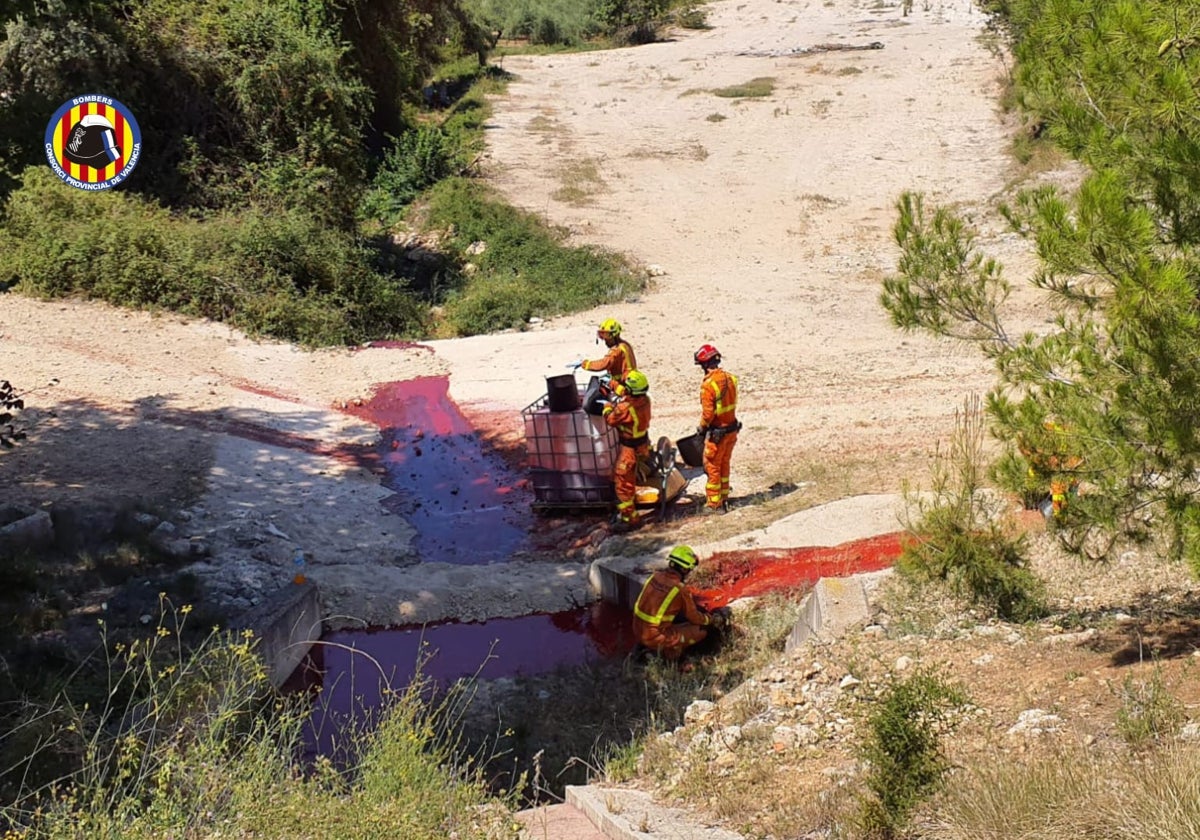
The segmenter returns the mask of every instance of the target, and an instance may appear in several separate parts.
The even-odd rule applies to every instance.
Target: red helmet
[[[705,344],[698,349],[694,355],[694,360],[695,364],[703,366],[721,362],[721,356],[717,348],[710,344]]]

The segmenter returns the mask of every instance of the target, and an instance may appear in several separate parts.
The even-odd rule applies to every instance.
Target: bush
[[[1011,535],[1002,517],[1003,500],[987,493],[982,484],[982,422],[978,398],[968,398],[962,411],[956,413],[956,427],[948,458],[939,453],[934,465],[933,489],[929,498],[916,499],[917,519],[908,529],[917,538],[904,547],[896,569],[906,577],[943,582],[956,594],[991,608],[1004,620],[1030,621],[1044,613],[1042,585],[1026,566],[1023,537]]]
[[[43,167],[26,170],[23,186],[10,197],[6,217],[8,235],[0,240],[0,262],[8,266],[24,291],[46,297],[79,294],[126,306],[170,309],[227,322],[246,331],[311,345],[349,343],[387,336],[413,336],[421,331],[423,314],[417,302],[405,291],[400,280],[372,269],[373,255],[349,235],[303,212],[267,213],[255,210],[219,213],[200,218],[175,216],[156,204],[129,193],[88,194],[65,186]]]
[[[905,679],[889,686],[868,718],[866,736],[860,750],[861,756],[869,765],[865,782],[870,795],[862,801],[859,817],[863,831],[870,837],[892,838],[905,825],[914,808],[934,791],[949,766],[939,742],[953,712],[968,702],[961,690],[947,684],[933,674],[918,672]]]
[[[547,227],[533,215],[508,206],[493,198],[481,185],[453,177],[430,190],[428,206],[423,208],[427,225],[455,231],[445,244],[464,262],[468,259],[479,269],[469,278],[461,278],[446,300],[445,327],[451,334],[470,335],[506,328],[523,329],[532,315],[548,317],[623,299],[646,285],[621,257],[593,247],[567,247],[565,232]],[[468,258],[466,248],[480,241],[486,246],[482,252]]]
[[[1185,717],[1182,705],[1168,690],[1163,681],[1161,670],[1156,666],[1150,680],[1137,680],[1131,675],[1126,675],[1119,691],[1120,706],[1117,711],[1116,725],[1117,730],[1129,745],[1136,748],[1147,747],[1173,736]]]
[[[437,126],[422,126],[393,139],[394,143],[385,156],[362,203],[364,213],[389,225],[395,221],[403,210],[423,191],[450,174],[460,162],[460,154],[449,135]]]

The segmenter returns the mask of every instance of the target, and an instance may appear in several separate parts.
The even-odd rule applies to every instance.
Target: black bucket
[[[679,456],[688,467],[703,467],[703,455],[705,444],[705,435],[698,433],[676,440],[676,446]]]
[[[574,374],[564,374],[546,378],[547,388],[548,406],[551,412],[570,412],[579,408],[581,404],[580,397]]]
[[[583,410],[588,414],[594,416],[601,416],[603,413],[603,404],[599,401],[605,397],[601,384],[601,377],[597,376],[592,376],[583,396]]]

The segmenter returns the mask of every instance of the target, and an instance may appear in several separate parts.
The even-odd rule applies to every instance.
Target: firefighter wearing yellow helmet
[[[722,614],[708,614],[697,606],[692,590],[685,583],[685,579],[698,565],[698,558],[691,546],[679,545],[672,550],[668,558],[667,568],[653,573],[643,586],[634,607],[633,631],[640,644],[671,662],[678,662],[686,650],[704,640],[713,629],[721,629],[726,619]]]
[[[607,354],[599,360],[581,360],[568,366],[579,367],[594,372],[605,372],[616,382],[623,382],[630,372],[637,368],[634,352],[630,343],[621,337],[622,331],[621,323],[609,317],[600,323],[596,334],[598,339],[603,341],[609,349]]]
[[[619,443],[613,476],[616,499],[617,530],[627,530],[636,526],[638,518],[635,502],[637,468],[638,462],[648,460],[650,453],[649,425],[651,418],[651,403],[648,394],[649,382],[641,371],[631,370],[622,383],[617,385],[616,394],[603,408],[603,416],[607,425],[616,429]]]

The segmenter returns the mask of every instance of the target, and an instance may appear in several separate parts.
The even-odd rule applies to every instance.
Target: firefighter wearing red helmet
[[[721,355],[715,346],[706,343],[694,353],[694,362],[705,372],[700,392],[702,415],[697,431],[706,437],[703,460],[706,474],[706,501],[705,512],[718,512],[726,510],[730,487],[730,462],[741,425],[736,416],[738,389],[738,377],[720,368]]]

